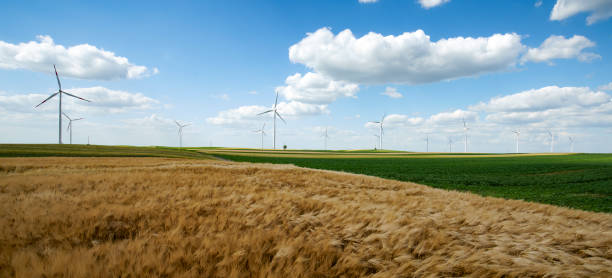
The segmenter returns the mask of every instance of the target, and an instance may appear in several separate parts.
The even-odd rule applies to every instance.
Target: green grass
[[[145,147],[123,146],[82,145],[71,145],[65,144],[61,145],[55,144],[0,144],[0,157],[40,157],[53,156],[76,157],[157,157],[180,158],[205,159],[209,159],[212,157],[204,153],[193,150],[182,149],[170,147]]]
[[[612,213],[612,154],[584,154],[545,156],[457,158],[411,158],[407,157],[389,158],[301,158],[265,156],[261,157],[240,155],[214,154],[216,156],[235,161],[258,162],[292,164],[304,167],[342,171],[369,175],[404,181],[409,181],[449,190],[468,191],[482,195],[530,201],[598,212]]]

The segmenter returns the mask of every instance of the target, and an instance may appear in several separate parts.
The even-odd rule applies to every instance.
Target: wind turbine
[[[58,144],[62,144],[62,95],[65,94],[69,96],[89,102],[91,102],[89,100],[82,98],[72,94],[66,92],[62,90],[61,85],[57,71],[55,66],[54,64],[54,68],[58,85],[59,88],[57,92],[53,94],[43,101],[36,106],[35,105],[35,109],[52,98],[59,94],[59,114],[58,112],[59,127],[58,129],[59,133]]]
[[[449,153],[452,152],[452,145],[453,141],[451,137],[448,137],[449,149]]]
[[[469,128],[468,128],[465,120],[463,117],[462,122],[463,120],[464,132],[464,152],[467,153],[468,139],[467,133],[468,133]]]
[[[325,149],[323,150],[327,150],[327,139],[329,138],[328,134],[327,130],[328,132],[328,128],[326,126],[324,134],[321,136],[324,137],[324,141],[325,143],[324,142]]]
[[[265,127],[265,123],[264,123],[261,129],[253,131],[256,133],[261,133],[261,150],[263,150],[264,142],[263,144],[264,136],[265,134],[266,136],[265,130],[264,132]]]
[[[370,123],[378,124],[380,128],[380,135],[378,136],[379,138],[380,144],[379,144],[381,151],[382,149],[382,141],[384,132],[383,127],[384,119],[386,118],[386,114],[382,117],[380,122],[376,121],[370,121]]]
[[[574,147],[574,142],[575,138],[571,137],[569,137],[570,145],[570,151],[571,153],[575,152],[573,151]]]
[[[427,133],[426,138],[425,142],[426,140],[426,152],[429,152],[429,137]]]
[[[182,132],[184,127],[191,125],[189,124],[185,124],[181,125],[178,121],[175,120],[175,122],[179,129],[178,131],[179,137],[179,147],[182,148],[182,138],[183,132]]]
[[[72,132],[73,128],[72,123],[74,121],[76,121],[84,119],[85,118],[80,118],[72,119],[66,114],[62,112],[63,115],[69,120],[69,124],[68,125],[67,130],[70,131],[70,144],[72,144]]]
[[[519,137],[521,132],[520,130],[516,130],[511,132],[515,133],[516,137],[515,142],[516,140],[516,153],[519,153]]]
[[[271,112],[273,113],[273,131],[273,149],[277,149],[275,148],[276,144],[276,119],[277,115],[286,125],[286,122],[281,116],[278,112],[277,110],[278,92],[276,94],[276,99],[273,108],[271,109],[258,114],[256,115],[262,115]]]
[[[547,130],[548,133],[550,137],[550,152],[553,153],[554,151],[554,137],[553,133],[549,130]]]

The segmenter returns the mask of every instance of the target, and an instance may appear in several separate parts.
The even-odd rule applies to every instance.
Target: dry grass
[[[152,158],[0,158],[0,276],[37,277],[132,277],[136,276],[217,277],[414,277],[463,276],[486,277],[612,277],[612,215],[573,210],[538,204],[481,197],[472,194],[445,191],[414,184],[358,175],[304,169],[291,166]]]

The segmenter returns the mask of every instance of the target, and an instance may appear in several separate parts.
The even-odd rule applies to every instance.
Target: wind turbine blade
[[[176,121],[174,121],[176,125],[180,128],[182,126],[177,122],[179,121],[174,120]]]
[[[70,121],[68,125],[67,130],[68,132],[71,128],[72,122]]]
[[[55,64],[54,63],[54,68],[56,76],[56,77],[58,84],[59,89],[61,92],[61,85],[58,74],[56,68]]]
[[[381,122],[373,121],[369,121],[369,123],[381,124],[379,123]]]
[[[274,103],[274,108],[276,108],[278,99],[278,91],[276,94],[275,105]]]
[[[264,123],[261,129],[263,131],[265,128],[265,123]]]
[[[91,101],[77,96],[66,92],[64,91],[60,91],[63,93],[72,97],[83,100],[88,102],[92,102]]]
[[[277,111],[274,111],[279,118],[286,124],[286,122],[282,117]]]
[[[183,127],[190,126],[192,124],[189,123],[182,126]]]
[[[39,104],[35,106],[35,108],[41,105],[46,102],[50,99],[57,95],[59,92],[57,92],[53,94]]]
[[[78,118],[71,121],[76,121],[84,119],[85,118]]]
[[[268,110],[264,112],[262,112],[256,115],[260,115],[268,113],[273,111],[275,110]]]
[[[61,113],[67,118],[72,121],[72,120],[68,115],[63,112]]]

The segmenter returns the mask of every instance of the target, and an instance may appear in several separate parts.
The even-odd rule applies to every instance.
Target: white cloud
[[[609,83],[598,87],[598,90],[607,91],[612,91],[612,82]]]
[[[603,126],[612,124],[612,96],[600,91],[593,91],[587,87],[567,87],[549,86],[500,97],[494,98],[487,102],[476,105],[472,109],[484,111],[489,113],[486,117],[487,122],[502,124],[512,123],[517,124],[535,124],[541,126],[577,127],[592,126]]]
[[[315,104],[328,104],[340,97],[355,97],[355,95],[359,89],[358,85],[356,84],[340,81],[335,81],[321,74],[309,72],[303,75],[299,73],[297,73],[286,78],[286,86],[280,86],[276,88],[276,91],[290,101],[294,101]]]
[[[148,127],[161,128],[168,129],[176,127],[174,120],[160,116],[156,114],[150,114],[152,115],[141,118],[137,118],[127,119],[123,120],[123,122],[133,126],[144,127]]]
[[[608,0],[557,0],[557,1],[550,15],[550,20],[563,20],[582,12],[586,12],[590,13],[586,20],[588,25],[590,25],[602,20],[612,17],[612,1]]]
[[[543,1],[541,0],[539,0],[535,2],[534,6],[536,7],[540,7],[543,3]]]
[[[458,109],[451,112],[443,112],[435,114],[429,117],[428,123],[435,124],[442,124],[457,123],[462,122],[463,118],[467,121],[474,121],[478,118],[478,114],[473,111]]]
[[[50,36],[38,36],[38,41],[31,41],[26,43],[12,44],[0,40],[0,68],[9,69],[24,69],[46,73],[53,73],[52,65],[56,64],[59,75],[84,79],[108,80],[128,78],[129,79],[145,77],[159,72],[157,68],[150,70],[145,66],[135,65],[129,62],[127,58],[115,55],[115,53],[101,49],[88,44],[83,44],[67,47],[56,44]]]
[[[92,87],[90,88],[83,88],[65,89],[70,93],[82,97],[92,102],[85,102],[66,95],[62,97],[64,102],[63,108],[79,113],[117,113],[154,108],[159,102],[140,93],[133,93],[122,91],[109,89],[102,87]],[[51,94],[19,94],[17,95],[0,95],[0,109],[8,112],[25,113],[57,112],[57,96],[53,99],[35,109],[34,107],[47,98]]]
[[[212,95],[210,96],[216,99],[227,101],[231,100],[230,99],[230,96],[227,94],[219,94],[215,95]]]
[[[459,37],[444,39],[434,42],[421,30],[396,36],[383,36],[377,33],[369,33],[358,39],[347,29],[335,35],[327,28],[321,28],[290,47],[289,57],[292,62],[302,64],[335,80],[344,80],[349,82],[377,84],[382,83],[395,83],[418,84],[447,80],[505,70],[515,65],[517,58],[524,48],[520,41],[520,36],[514,33],[496,34],[489,37]]]
[[[403,96],[402,94],[398,92],[396,88],[392,87],[386,87],[386,88],[385,92],[381,93],[381,95],[385,95],[391,98],[402,98]]]
[[[493,98],[486,103],[481,103],[472,107],[473,109],[491,112],[509,112],[532,111],[540,111],[560,108],[572,106],[578,106],[587,108],[601,105],[610,101],[610,96],[603,92],[596,92],[592,91],[587,87],[568,87],[549,86],[541,88],[529,90],[501,97],[497,97]]]
[[[358,0],[359,3],[374,3],[378,2],[378,0]]]
[[[428,9],[444,4],[449,2],[452,0],[418,0],[418,1],[422,8]]]
[[[214,117],[210,117],[206,119],[207,123],[215,125],[222,125],[230,127],[237,127],[252,126],[256,123],[260,123],[262,119],[271,119],[272,115],[271,113],[260,115],[258,114],[271,109],[269,107],[254,105],[249,106],[242,106],[237,108],[221,111]],[[305,103],[294,101],[288,102],[278,102],[278,111],[285,120],[291,117],[293,118],[302,116],[328,114],[329,112],[326,105],[321,105]]]
[[[569,39],[562,36],[553,36],[548,37],[538,48],[530,48],[522,58],[521,63],[528,61],[535,62],[543,62],[555,59],[569,59],[576,58],[580,61],[589,61],[596,58],[602,57],[592,52],[583,52],[584,49],[594,47],[595,43],[583,36],[575,35]]]

